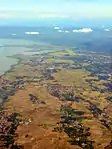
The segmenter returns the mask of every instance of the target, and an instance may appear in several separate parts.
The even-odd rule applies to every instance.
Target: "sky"
[[[77,21],[86,19],[87,20],[103,19],[112,20],[112,0],[0,0],[0,24],[8,23],[13,22],[18,20],[22,21],[28,21],[44,19],[61,19],[61,20],[65,19],[69,19]]]

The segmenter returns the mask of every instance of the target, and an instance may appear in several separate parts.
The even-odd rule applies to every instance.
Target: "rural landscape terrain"
[[[112,149],[112,0],[0,0],[0,149]]]
[[[112,149],[112,83],[111,72],[112,74],[111,58],[110,54],[101,52],[86,50],[80,50],[74,47],[46,45],[40,46],[39,45],[23,53],[13,55],[9,58],[17,59],[18,63],[12,66],[10,70],[0,76],[0,104],[1,102],[0,111],[0,149]]]

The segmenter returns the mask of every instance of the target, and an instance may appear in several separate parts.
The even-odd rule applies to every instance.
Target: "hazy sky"
[[[36,25],[37,22],[39,25],[39,21],[41,22],[40,25],[46,25],[47,23],[54,24],[58,22],[63,24],[64,20],[66,24],[71,24],[69,25],[76,23],[76,25],[81,25],[85,23],[85,25],[91,25],[95,26],[102,25],[111,25],[112,23],[112,0],[0,0],[0,25]],[[80,21],[84,20],[83,21],[83,22]]]
[[[35,20],[47,18],[57,19],[60,18],[66,19],[67,18],[74,20],[78,20],[87,19],[91,20],[96,19],[112,19],[112,0],[0,0],[0,23],[5,22],[7,22],[13,20]]]

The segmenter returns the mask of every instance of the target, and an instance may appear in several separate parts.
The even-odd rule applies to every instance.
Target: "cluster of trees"
[[[94,149],[93,145],[93,141],[91,141],[87,138],[91,135],[90,132],[90,128],[88,128],[84,126],[83,125],[81,122],[77,121],[75,117],[74,116],[74,109],[70,106],[61,106],[61,111],[62,113],[61,120],[58,124],[58,126],[54,129],[55,131],[64,132],[67,134],[70,139],[71,140],[67,140],[73,145],[78,145],[84,149]]]
[[[39,97],[36,96],[32,94],[29,94],[30,100],[34,105],[36,103],[41,104],[39,103],[43,104],[47,104],[45,102],[40,100]]]
[[[65,101],[65,100],[68,101],[74,101],[75,99],[75,97],[73,87],[64,86],[58,85],[54,86],[49,86],[48,88],[51,95],[59,98],[60,100]]]
[[[93,76],[99,74],[106,74],[111,73],[111,63],[93,63],[95,64],[91,64],[87,66],[84,66],[84,67],[86,70],[91,72],[91,76]]]
[[[20,115],[17,113],[12,113],[11,115],[7,115],[5,111],[4,113],[3,109],[1,112],[0,110],[0,148],[16,149],[23,149],[23,146],[19,146],[15,143],[15,139],[17,135],[16,132],[15,132],[19,124],[20,120],[18,117]]]
[[[104,148],[105,149],[112,149],[112,140],[109,145]]]
[[[20,88],[19,85],[23,85],[21,84],[25,83],[21,80],[17,81],[16,81],[2,85],[1,84],[0,93],[0,98],[4,100],[7,100],[8,98],[8,96],[14,96],[15,92],[17,89],[22,89],[22,87]]]
[[[89,108],[92,113],[94,116],[95,117],[99,119],[99,120],[106,128],[111,129],[110,125],[112,124],[112,120],[109,119],[109,118],[104,111],[100,110],[96,105],[91,103],[90,106],[90,108]]]
[[[108,82],[106,83],[102,84],[105,86],[106,86],[108,91],[112,92],[112,82]]]
[[[112,102],[112,96],[108,96],[106,99],[111,102]]]

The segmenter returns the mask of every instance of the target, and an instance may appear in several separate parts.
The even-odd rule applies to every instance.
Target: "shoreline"
[[[15,66],[19,65],[19,64],[21,60],[21,58],[15,58],[18,60],[16,64],[12,65],[14,64],[11,65],[9,70],[5,71],[1,76],[0,74],[0,78],[1,80],[4,76],[5,77],[6,74],[11,72],[14,68]],[[8,98],[7,100],[4,100],[0,98],[0,109],[3,107],[5,102],[8,102]]]
[[[15,64],[10,65],[10,68],[6,71],[2,72],[4,73],[0,75],[0,79],[1,78],[7,74],[7,73],[11,72],[14,67],[15,66],[19,64],[21,60],[20,58],[14,58],[12,59],[17,59],[17,63]]]
[[[8,70],[3,73],[0,77],[0,78],[6,75],[6,74],[11,72],[15,66],[16,66],[20,63],[21,59],[19,58],[15,58],[13,59],[17,59],[17,63],[16,64],[12,64]]]

